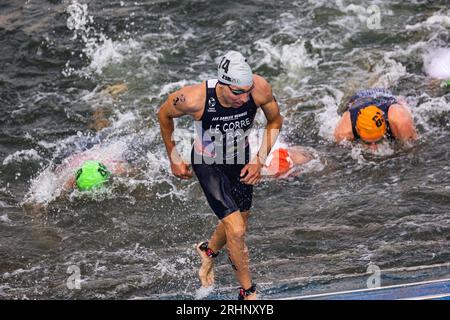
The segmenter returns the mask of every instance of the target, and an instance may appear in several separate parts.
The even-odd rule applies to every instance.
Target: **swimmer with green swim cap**
[[[110,179],[111,173],[101,162],[89,160],[84,162],[82,166],[77,170],[75,174],[76,184],[79,190],[84,191],[91,190],[98,187],[102,185]]]

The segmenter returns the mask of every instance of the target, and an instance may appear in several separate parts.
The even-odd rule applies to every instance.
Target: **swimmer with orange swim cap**
[[[386,139],[391,140],[395,140],[403,142],[417,140],[417,134],[412,116],[405,102],[392,94],[389,90],[378,88],[360,91],[352,96],[346,104],[347,108],[334,131],[334,137],[337,142],[345,140],[354,141],[359,141],[373,148]]]

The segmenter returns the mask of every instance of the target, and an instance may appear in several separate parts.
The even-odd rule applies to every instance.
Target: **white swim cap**
[[[218,78],[219,82],[231,85],[240,86],[251,86],[253,83],[253,74],[251,69],[246,60],[240,52],[234,51],[229,51],[222,57],[219,63],[218,68]]]

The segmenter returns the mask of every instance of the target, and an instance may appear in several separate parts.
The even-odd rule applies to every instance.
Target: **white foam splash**
[[[114,43],[111,39],[107,39],[107,38],[103,36],[99,39],[101,44],[93,43],[88,46],[83,50],[91,60],[91,62],[87,69],[94,71],[98,74],[102,74],[102,69],[110,63],[119,63],[123,60],[124,56],[118,51],[118,45]]]
[[[23,274],[36,272],[38,270],[42,268],[39,266],[35,266],[28,269],[24,269],[20,268],[12,272],[5,272],[2,277],[4,278],[2,279],[8,279],[12,277],[18,276]]]
[[[122,42],[118,41],[114,41],[110,39],[102,33],[98,32],[92,25],[94,21],[93,17],[88,15],[88,4],[80,4],[75,0],[73,0],[66,10],[69,15],[67,22],[67,27],[75,32],[72,40],[79,38],[83,41],[85,46],[82,50],[83,54],[90,60],[90,64],[82,70],[78,71],[70,67],[70,61],[67,62],[66,67],[62,73],[66,76],[73,74],[77,74],[81,76],[89,76],[92,72],[100,75],[107,66],[120,63],[124,60],[125,56],[132,51],[140,48],[140,44],[132,39]]]
[[[307,149],[308,150],[313,154],[314,158],[301,166],[301,172],[304,173],[309,173],[320,172],[324,170],[326,165],[326,164],[322,162],[320,156],[315,150]]]
[[[60,195],[62,191],[62,187],[69,177],[68,175],[63,176],[63,175],[58,176],[58,175],[52,172],[50,168],[48,168],[43,171],[34,179],[31,182],[30,188],[24,199],[24,203],[35,203],[46,204],[56,198]]]
[[[116,129],[119,129],[124,128],[128,125],[134,121],[136,121],[138,119],[135,113],[131,111],[129,111],[122,113],[120,111],[116,111],[115,114],[117,116],[117,120],[112,123],[112,127]]]
[[[198,300],[206,298],[209,295],[214,291],[214,286],[209,286],[211,287],[200,287],[200,288],[196,290],[195,295],[195,299]]]
[[[174,82],[166,84],[161,88],[159,93],[157,97],[161,97],[170,93],[185,86],[192,84],[196,84],[198,82],[194,81],[182,80],[180,81]]]
[[[366,162],[363,153],[363,148],[359,144],[355,144],[351,149],[351,153],[350,154],[352,159],[356,160],[359,165],[361,165],[365,163]]]
[[[431,50],[424,55],[424,69],[427,75],[434,78],[445,80],[450,79],[450,48],[440,48]]]
[[[432,29],[430,28],[434,27],[440,27],[449,28],[450,26],[450,14],[449,12],[445,15],[440,12],[434,14],[426,20],[422,22],[417,23],[413,25],[406,25],[404,29],[408,30]]]
[[[290,74],[294,76],[298,76],[302,69],[307,68],[316,67],[318,63],[318,59],[309,56],[306,50],[304,40],[300,39],[291,44],[273,45],[270,38],[258,40],[255,43],[257,50],[263,52],[264,55],[256,67],[266,64],[272,67],[276,68],[280,65]]]
[[[42,158],[38,153],[36,150],[32,149],[28,150],[22,150],[18,151],[13,154],[9,155],[4,159],[3,164],[3,165],[7,165],[12,163],[28,161],[37,160],[41,160]]]
[[[375,65],[374,72],[378,77],[376,81],[371,84],[372,87],[381,87],[388,88],[395,84],[400,79],[408,74],[405,66],[404,66],[399,62],[393,59],[392,56],[394,56],[398,53],[394,52],[387,52],[383,54],[383,60]]]
[[[6,223],[8,224],[12,222],[9,218],[7,214],[3,214],[5,215],[1,215],[0,218],[0,222]]]
[[[446,128],[437,127],[430,123],[430,119],[439,115],[444,114],[450,112],[450,104],[448,104],[445,96],[432,98],[425,93],[418,97],[412,98],[411,96],[408,101],[408,105],[414,106],[414,119],[417,123],[423,127],[427,135],[437,132]],[[425,101],[419,104],[418,103],[419,100],[423,100]]]
[[[163,274],[173,275],[177,273],[177,271],[176,266],[166,259],[161,259],[154,268],[159,271]]]
[[[329,141],[334,141],[334,131],[341,117],[338,114],[338,102],[335,97],[327,95],[320,99],[325,106],[323,110],[317,114],[317,119],[320,126],[319,131],[319,135]],[[339,95],[342,96],[342,93]]]
[[[66,11],[69,15],[66,24],[69,30],[81,30],[85,28],[88,24],[93,22],[93,18],[90,16],[88,16],[88,4],[80,4],[76,1],[72,1],[72,2],[68,7]]]

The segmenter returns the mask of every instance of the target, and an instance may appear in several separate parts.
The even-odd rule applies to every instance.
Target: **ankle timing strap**
[[[203,242],[199,247],[200,250],[205,251],[206,255],[211,258],[214,258],[218,256],[220,252],[214,253],[214,251],[208,247],[208,242]]]
[[[239,288],[239,294],[238,298],[239,300],[243,300],[248,296],[255,292],[256,292],[256,284],[253,284],[249,289],[245,289],[242,287]]]

